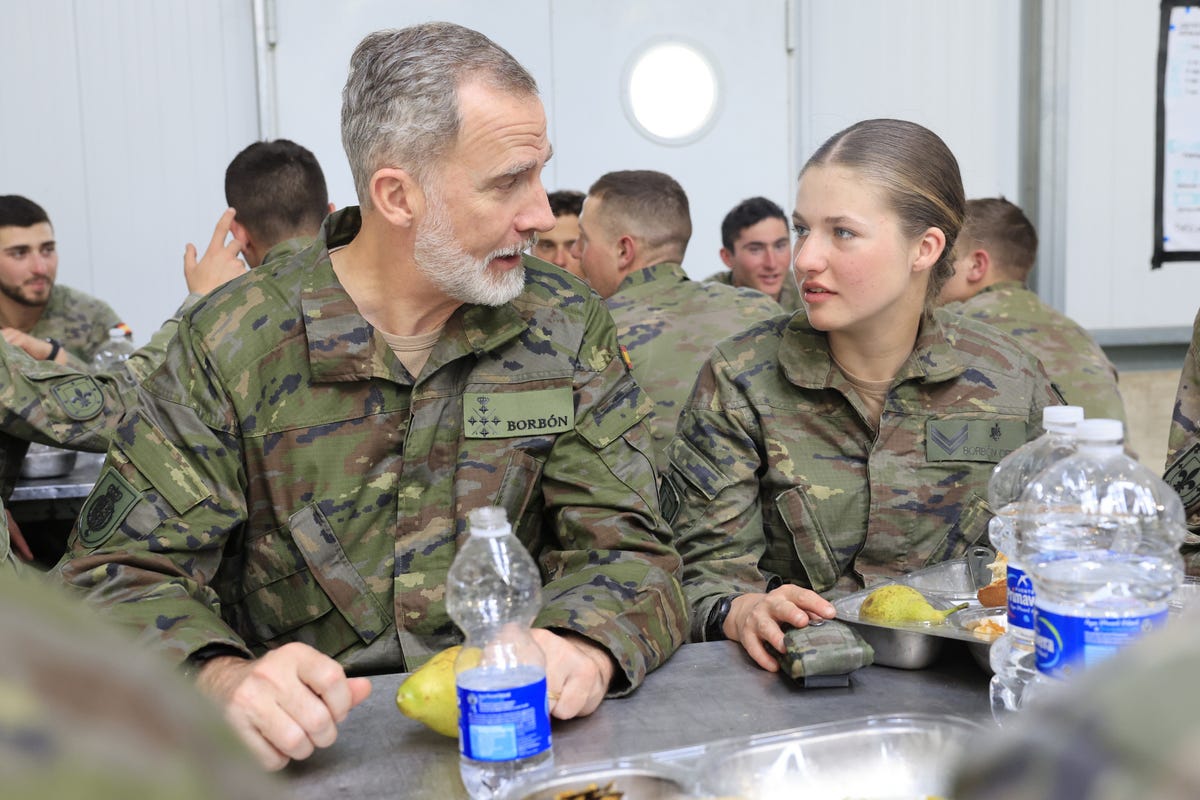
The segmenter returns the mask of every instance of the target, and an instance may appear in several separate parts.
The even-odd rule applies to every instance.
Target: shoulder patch
[[[90,549],[98,547],[105,542],[122,522],[141,496],[128,481],[115,469],[110,467],[105,469],[81,510],[78,523],[79,539],[84,546]]]
[[[926,460],[931,462],[952,460],[995,463],[1027,441],[1026,423],[1016,420],[992,419],[951,419],[930,419],[926,425]]]
[[[1179,455],[1165,472],[1164,479],[1179,495],[1185,509],[1192,509],[1200,500],[1200,441]]]
[[[104,395],[92,376],[80,375],[75,377],[55,383],[51,389],[52,395],[69,418],[76,421],[85,421],[93,418],[104,409]]]

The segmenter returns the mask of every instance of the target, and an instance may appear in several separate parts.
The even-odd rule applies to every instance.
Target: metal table
[[[555,766],[576,765],[701,744],[716,740],[876,714],[945,713],[983,722],[991,720],[987,690],[988,678],[963,647],[948,647],[930,668],[916,672],[874,666],[855,671],[849,688],[803,689],[787,678],[761,670],[732,642],[686,644],[661,668],[648,676],[643,686],[626,698],[605,700],[592,716],[553,724]],[[335,744],[284,771],[295,797],[325,800],[332,797],[377,798],[466,798],[458,774],[457,743],[398,713],[393,699],[404,674],[375,676],[371,696],[344,721]]]
[[[9,503],[16,503],[28,501],[70,499],[86,497],[91,491],[102,467],[105,457],[104,453],[79,452],[72,472],[64,476],[38,479],[21,478],[16,484]]]

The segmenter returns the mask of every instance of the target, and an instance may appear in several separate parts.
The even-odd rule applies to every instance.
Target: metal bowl
[[[956,717],[918,714],[894,717],[874,717],[813,726],[783,733],[754,737],[749,741],[711,749],[706,754],[702,784],[708,792],[751,800],[767,800],[799,798],[806,800],[843,800],[847,798],[919,798],[947,793],[955,764],[965,754],[971,737],[980,730],[978,725]]]
[[[78,455],[76,451],[60,449],[38,444],[31,444],[21,465],[20,477],[28,479],[40,479],[64,476],[73,471]]]
[[[688,800],[697,796],[690,791],[683,779],[667,770],[638,766],[610,766],[600,765],[592,767],[579,767],[560,772],[556,776],[529,786],[517,787],[506,795],[506,800],[555,800],[572,792],[584,793],[589,788],[612,786],[613,791],[622,792],[622,800]]]
[[[863,620],[859,614],[862,603],[871,592],[885,584],[881,584],[834,601],[838,619],[853,627],[874,650],[874,663],[879,665],[907,669],[922,669],[930,665],[941,652],[946,638],[970,638],[961,635],[961,631],[951,631],[949,623],[934,625],[927,623],[915,623],[891,626]],[[933,607],[941,611],[956,605],[951,600],[937,595],[922,592]]]

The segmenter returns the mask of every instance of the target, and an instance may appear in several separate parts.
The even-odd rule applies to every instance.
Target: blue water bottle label
[[[457,691],[460,715],[460,753],[469,759],[481,761],[508,761],[538,755],[551,747],[549,707],[546,678],[523,686],[497,690],[473,690],[458,686]]]
[[[1058,678],[1064,678],[1104,660],[1142,636],[1166,623],[1168,614],[1165,609],[1157,613],[1113,618],[1105,617],[1073,616],[1046,610],[1038,606],[1035,617],[1035,641],[1038,672]]]
[[[1034,625],[1034,611],[1035,595],[1031,578],[1022,568],[1009,561],[1007,568],[1007,585],[1008,625],[1010,629],[1019,628],[1032,632]]]

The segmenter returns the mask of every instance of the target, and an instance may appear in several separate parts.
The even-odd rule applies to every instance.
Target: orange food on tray
[[[992,574],[993,579],[988,585],[981,588],[977,591],[977,597],[982,606],[989,607],[997,607],[1007,605],[1007,558],[1001,553],[997,553],[996,559],[991,563],[987,565]]]

